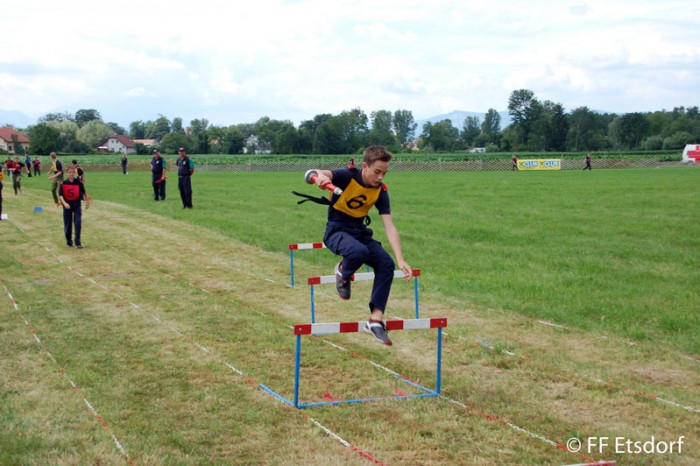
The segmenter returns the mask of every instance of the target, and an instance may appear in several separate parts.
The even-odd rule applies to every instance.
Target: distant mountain
[[[8,124],[12,125],[16,128],[21,129],[25,128],[35,122],[35,119],[17,111],[10,111],[0,110],[0,127],[4,127]]]
[[[449,113],[435,116],[426,119],[414,120],[417,124],[416,135],[420,135],[422,133],[424,124],[428,122],[434,124],[446,119],[450,120],[455,128],[461,131],[463,127],[464,120],[468,117],[478,117],[480,123],[483,123],[486,113],[471,112],[455,110]],[[500,125],[501,131],[511,123],[510,114],[502,110],[499,114],[501,118]]]

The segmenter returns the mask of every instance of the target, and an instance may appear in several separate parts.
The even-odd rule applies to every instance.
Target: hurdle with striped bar
[[[379,401],[383,400],[434,397],[439,397],[441,390],[442,335],[442,329],[447,327],[447,318],[428,318],[424,319],[389,320],[385,322],[388,331],[424,329],[437,329],[437,342],[436,375],[435,389],[428,388],[398,375],[398,379],[423,392],[422,393],[410,394],[399,394],[390,396],[343,400],[330,399],[329,401],[323,401],[304,403],[299,403],[301,354],[301,336],[306,335],[326,335],[342,333],[356,333],[362,331],[366,321],[356,322],[299,324],[293,326],[293,333],[296,337],[294,387],[293,401],[286,398],[263,384],[259,385],[262,389],[282,401],[298,409],[327,405],[350,404]]]
[[[294,251],[298,250],[321,249],[327,248],[323,242],[314,242],[312,243],[297,243],[288,245],[290,257],[290,286],[293,287],[295,286],[294,273]]]
[[[326,276],[309,277],[307,280],[310,290],[311,323],[315,323],[315,294],[314,287],[315,285],[332,283],[335,284],[335,275],[330,275]],[[411,276],[414,280],[415,319],[420,319],[419,310],[418,278],[421,274],[420,269],[413,269]],[[351,277],[351,281],[359,282],[360,281],[369,281],[374,279],[374,272],[366,272],[364,273],[356,273]],[[406,275],[402,270],[394,270],[394,278],[404,278]]]
[[[315,242],[311,243],[293,243],[288,245],[289,252],[290,256],[290,286],[293,287],[295,286],[294,270],[294,251],[301,250],[326,249],[325,243],[321,242]],[[368,273],[371,268],[369,266],[365,266]]]

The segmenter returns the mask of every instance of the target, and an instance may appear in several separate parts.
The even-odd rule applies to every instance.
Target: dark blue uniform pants
[[[81,222],[82,214],[81,207],[79,204],[78,206],[63,210],[64,228],[65,237],[68,245],[73,245],[73,242],[71,238],[73,231],[73,223],[75,227],[75,245],[81,245]]]
[[[372,238],[372,231],[363,224],[355,225],[348,225],[329,221],[324,238],[324,242],[327,248],[334,253],[343,257],[342,264],[342,274],[344,279],[348,280],[364,263],[373,268],[375,276],[369,306],[370,312],[376,309],[385,311],[393,280],[395,265],[393,258],[385,251],[380,243]]]
[[[192,208],[192,195],[191,180],[189,175],[180,175],[178,181],[178,186],[180,193],[183,205],[183,207],[188,208]]]

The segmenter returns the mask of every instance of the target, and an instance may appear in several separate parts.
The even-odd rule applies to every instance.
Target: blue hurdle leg
[[[294,394],[294,407],[299,409],[299,391],[300,365],[301,339],[301,335],[296,335],[296,346],[295,369]]]
[[[310,295],[311,315],[311,323],[315,323],[315,303],[314,290],[314,286],[310,284]]]
[[[418,277],[414,277],[414,290],[415,310],[415,318],[417,319],[421,318],[419,316],[419,300],[418,281]]]
[[[437,359],[436,382],[436,393],[440,395],[441,387],[441,369],[442,347],[442,327],[438,327],[437,344]]]
[[[293,254],[293,249],[290,249],[290,279],[291,287],[294,287],[295,283],[294,282],[294,273]]]

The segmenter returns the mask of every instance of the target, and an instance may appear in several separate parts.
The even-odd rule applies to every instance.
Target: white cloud
[[[234,124],[265,116],[299,122],[321,113],[336,113],[358,107],[368,112],[379,109],[410,109],[418,119],[453,110],[485,111],[490,108],[505,109],[510,92],[522,88],[531,89],[539,99],[562,103],[567,109],[582,105],[614,111],[649,111],[681,105],[700,105],[700,42],[693,39],[700,3],[680,0],[563,1],[491,2],[484,0],[338,0],[258,0],[254,1],[202,0],[197,3],[123,0],[114,11],[98,9],[85,0],[68,0],[58,3],[27,0],[4,6],[0,24],[0,37],[5,49],[14,51],[0,55],[0,92],[6,97],[0,108],[21,111],[38,117],[48,112],[95,108],[108,120],[112,114],[122,124],[163,114],[169,117],[202,118],[217,114],[216,124]],[[130,106],[120,105],[126,96]]]

